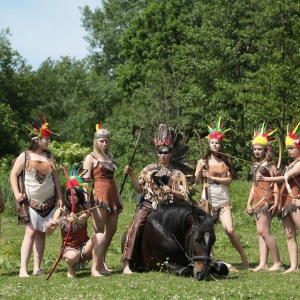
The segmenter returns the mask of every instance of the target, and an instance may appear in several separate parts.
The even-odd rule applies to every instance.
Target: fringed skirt
[[[231,209],[232,207],[229,200],[229,190],[227,185],[221,184],[208,184],[208,198],[211,214],[212,215],[218,215],[223,213],[227,209]],[[200,202],[206,201],[205,197],[205,193],[204,189],[203,189]]]
[[[30,207],[29,208],[29,212],[30,220],[34,228],[38,230],[38,231],[45,232],[46,230],[46,226],[49,221],[52,220],[56,208],[54,205],[54,207],[49,214],[45,217],[40,216],[35,210]]]

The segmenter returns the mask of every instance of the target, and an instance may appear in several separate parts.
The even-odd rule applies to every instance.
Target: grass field
[[[198,282],[192,278],[182,278],[168,273],[154,272],[140,274],[126,275],[122,274],[120,242],[121,237],[127,227],[131,222],[135,206],[134,201],[125,201],[125,210],[120,216],[118,230],[109,249],[107,257],[107,263],[114,271],[112,275],[99,278],[91,278],[89,268],[78,272],[76,278],[72,279],[66,278],[66,265],[61,261],[49,281],[46,281],[46,275],[38,277],[18,278],[20,259],[20,249],[24,232],[23,226],[17,226],[16,217],[9,215],[8,210],[4,215],[0,215],[1,221],[0,256],[0,299],[135,299],[255,299],[298,299],[298,289],[299,273],[282,274],[281,272],[273,272],[263,271],[256,273],[241,269],[241,262],[238,254],[229,241],[219,223],[216,226],[217,241],[214,250],[215,258],[223,260],[235,266],[240,271],[223,278],[216,278],[210,277],[205,281]],[[231,199],[233,206],[233,213],[235,228],[245,249],[251,268],[258,265],[258,243],[254,220],[246,214],[246,203],[251,183],[236,181],[231,186]],[[53,236],[47,238],[46,248],[42,268],[47,275],[58,255],[61,243],[58,229]],[[272,231],[277,240],[282,260],[286,269],[289,265],[289,261],[285,239],[281,223],[274,217]],[[28,270],[32,272],[32,258]],[[270,266],[272,261],[270,257]]]

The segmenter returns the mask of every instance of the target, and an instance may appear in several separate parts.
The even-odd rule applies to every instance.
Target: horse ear
[[[203,209],[196,205],[192,205],[192,212],[195,213],[200,217],[200,216],[203,217],[207,215],[207,214]]]

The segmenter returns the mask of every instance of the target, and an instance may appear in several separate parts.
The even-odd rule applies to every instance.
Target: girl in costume
[[[233,169],[231,162],[226,155],[223,146],[224,135],[231,129],[225,129],[223,124],[221,124],[221,117],[215,125],[209,126],[209,133],[208,137],[209,141],[209,148],[204,158],[198,161],[195,173],[195,182],[198,183],[203,179],[207,180],[206,187],[203,188],[198,206],[204,208],[208,200],[209,206],[209,213],[215,220],[220,218],[221,223],[232,244],[236,249],[240,255],[243,269],[248,269],[249,265],[243,248],[239,238],[233,227],[232,212],[232,207],[229,198],[229,190],[228,188],[232,181]]]
[[[121,199],[117,185],[114,178],[114,173],[117,167],[113,159],[110,147],[110,132],[103,128],[101,124],[96,124],[96,131],[94,137],[93,152],[87,155],[83,164],[83,169],[88,170],[84,177],[93,179],[93,188],[91,200],[92,204],[97,206],[92,213],[93,219],[94,233],[105,233],[106,247],[104,257],[109,247],[113,237],[117,230],[118,216],[123,210]],[[98,269],[101,274],[110,274],[110,269],[106,266],[105,261],[102,261],[98,268]]]
[[[184,173],[178,169],[182,166],[182,170],[186,172],[188,167],[181,163],[189,147],[182,143],[183,137],[178,131],[170,128],[166,124],[161,124],[158,130],[156,139],[154,141],[157,151],[158,163],[153,163],[145,167],[138,178],[130,166],[125,166],[125,173],[129,175],[137,192],[141,194],[141,201],[137,208],[131,225],[128,230],[123,251],[122,261],[124,261],[123,274],[132,274],[131,264],[137,259],[136,246],[141,238],[147,217],[151,210],[156,208],[159,202],[166,201],[171,202],[178,201],[189,201],[188,186]],[[181,158],[177,160],[176,153],[181,153]]]
[[[252,144],[254,160],[252,166],[251,174],[254,181],[248,198],[247,207],[247,211],[249,215],[254,215],[255,217],[257,232],[259,236],[259,244],[260,262],[258,266],[251,270],[255,272],[262,270],[277,271],[282,269],[282,265],[280,259],[278,247],[275,239],[270,232],[272,218],[277,212],[279,197],[277,185],[273,186],[270,182],[263,182],[257,183],[255,180],[256,173],[259,172],[268,177],[272,177],[277,175],[277,168],[275,163],[272,158],[270,143],[272,141],[271,136],[276,130],[267,129],[264,123],[260,127],[255,129]],[[274,263],[272,267],[268,269],[268,252],[270,251],[273,257]]]
[[[61,227],[62,245],[66,246],[62,255],[62,257],[68,265],[67,277],[74,278],[77,265],[92,259],[91,276],[96,277],[103,276],[98,272],[98,267],[103,259],[105,248],[105,237],[103,233],[98,233],[89,238],[87,230],[87,221],[91,214],[85,203],[85,198],[83,188],[83,182],[82,177],[84,173],[80,175],[73,171],[73,175],[68,180],[67,185],[65,206],[57,209],[52,220],[49,221],[46,228],[46,232],[48,235],[52,235],[58,225]],[[71,213],[72,201],[74,201],[75,211]],[[71,233],[68,239],[67,235],[70,226],[72,226]],[[71,191],[73,188],[73,194]]]
[[[289,156],[295,160],[287,167],[283,176],[270,177],[266,176],[259,171],[256,175],[256,180],[266,182],[283,183],[279,195],[280,196],[279,205],[280,216],[282,219],[282,224],[286,234],[287,244],[290,260],[290,268],[283,273],[288,273],[298,271],[298,252],[296,236],[296,230],[300,230],[300,202],[299,198],[300,174],[300,133],[300,122],[296,125],[287,126],[287,135],[285,141]]]
[[[62,193],[54,158],[52,154],[48,149],[51,133],[44,117],[39,114],[39,120],[30,120],[33,127],[30,134],[31,142],[27,151],[21,153],[16,159],[11,171],[10,180],[13,191],[16,201],[20,204],[24,202],[28,203],[28,216],[25,221],[25,233],[21,248],[21,263],[19,277],[28,277],[27,267],[31,254],[33,248],[34,252],[34,260],[33,275],[43,275],[40,269],[45,247],[45,231],[47,222],[53,217],[56,205],[62,205]],[[24,190],[20,190],[18,183],[18,177],[23,171],[23,181]]]

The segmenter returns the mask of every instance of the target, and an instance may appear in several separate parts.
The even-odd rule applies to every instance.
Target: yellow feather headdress
[[[271,137],[277,130],[277,129],[272,130],[271,128],[269,128],[267,130],[267,124],[266,126],[264,122],[263,124],[259,126],[254,129],[254,134],[252,140],[252,145],[257,144],[259,144],[263,146],[267,146],[268,145],[276,139]]]
[[[286,147],[290,147],[289,146],[293,147],[300,148],[300,127],[299,129],[300,121],[296,126],[292,125],[287,125],[287,135],[285,141]]]

